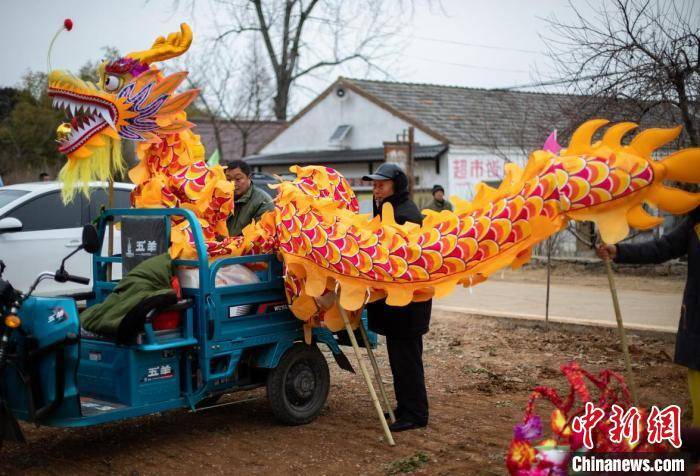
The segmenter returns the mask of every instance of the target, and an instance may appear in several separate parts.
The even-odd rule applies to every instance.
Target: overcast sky
[[[555,13],[560,19],[572,18],[567,0],[442,0],[442,8],[430,8],[418,0],[412,23],[406,25],[400,39],[406,46],[391,61],[391,76],[392,80],[488,88],[527,84],[537,80],[536,71],[547,72],[550,62],[544,53],[545,47],[538,33],[546,33],[546,18]],[[75,24],[72,32],[62,34],[57,41],[51,59],[52,67],[76,71],[85,61],[100,59],[103,55],[101,48],[107,45],[116,47],[123,53],[147,48],[156,36],[177,30],[180,21],[189,21],[195,33],[195,49],[197,40],[215,34],[215,16],[206,0],[199,0],[194,16],[187,8],[173,13],[171,0],[113,0],[109,1],[45,0],[0,0],[3,6],[0,57],[0,86],[15,86],[27,70],[46,70],[46,54],[51,37],[68,16]],[[304,105],[338,76],[363,77],[366,71],[359,67],[325,72],[306,82],[308,89],[298,92],[294,102],[295,110]]]

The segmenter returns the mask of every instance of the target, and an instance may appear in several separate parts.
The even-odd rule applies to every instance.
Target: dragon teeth
[[[101,108],[97,111],[99,114],[112,128],[116,129],[115,125],[109,112],[102,108]]]
[[[115,123],[107,109],[101,106],[88,103],[77,102],[67,98],[58,96],[53,98],[52,103],[53,107],[64,109],[70,116],[74,117],[82,112],[84,116],[85,122],[79,127],[73,130],[71,137],[77,137],[85,131],[97,125],[100,119],[104,120],[108,124],[114,129],[116,129]]]

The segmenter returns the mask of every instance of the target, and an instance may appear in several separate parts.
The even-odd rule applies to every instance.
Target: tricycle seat
[[[163,340],[169,341],[185,336],[185,329],[183,329],[183,314],[186,328],[189,316],[187,310],[193,307],[194,303],[193,299],[177,299],[174,294],[158,296],[158,299],[146,299],[140,303],[124,317],[118,328],[116,336],[93,332],[81,326],[80,331],[81,337],[89,339],[112,342],[123,345],[144,344],[153,344]]]

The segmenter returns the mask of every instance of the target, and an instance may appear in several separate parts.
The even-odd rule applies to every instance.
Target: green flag
[[[220,156],[218,148],[212,153],[212,154],[207,161],[207,165],[210,166],[219,165],[220,160]]]

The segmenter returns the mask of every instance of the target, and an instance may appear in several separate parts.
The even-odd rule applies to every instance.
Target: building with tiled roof
[[[446,189],[447,194],[471,198],[475,184],[481,181],[496,183],[500,181],[506,161],[524,163],[529,152],[541,146],[552,130],[558,129],[561,142],[565,144],[572,129],[585,120],[594,117],[603,117],[613,120],[631,120],[651,124],[646,113],[629,102],[617,102],[602,108],[589,97],[570,95],[512,91],[381,81],[350,79],[341,77],[270,137],[257,154],[250,155],[245,159],[259,171],[284,174],[292,164],[327,164],[337,169],[347,177],[360,198],[365,211],[370,209],[369,184],[359,179],[385,160],[383,142],[394,141],[412,125],[415,131],[415,156],[416,197],[419,205],[430,197],[428,191],[437,183]]]
[[[222,146],[220,157],[225,161],[240,159],[246,156],[257,153],[284,125],[283,121],[262,120],[256,121],[239,121],[235,123],[220,119],[217,123],[219,128]],[[218,149],[214,131],[214,126],[209,118],[192,118],[188,119],[195,124],[193,132],[199,135],[208,156]]]

